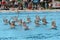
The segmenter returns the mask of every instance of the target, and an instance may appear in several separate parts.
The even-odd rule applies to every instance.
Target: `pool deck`
[[[40,12],[49,12],[47,11],[51,12],[55,12],[60,11],[60,9],[51,9],[53,10],[47,9],[49,10],[0,10],[0,12],[15,12],[22,11],[20,12],[24,11],[22,12],[26,11],[31,12],[33,11],[38,12],[42,11]]]

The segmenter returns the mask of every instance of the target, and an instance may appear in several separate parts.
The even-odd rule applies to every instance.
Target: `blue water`
[[[0,12],[0,40],[59,40],[60,38],[60,12],[19,12],[19,16],[17,12]],[[27,24],[30,29],[31,30],[27,30],[25,31],[22,26],[17,26],[19,25],[15,26],[15,29],[10,29],[10,25],[4,25],[3,18],[5,17],[9,20],[12,18],[10,17],[18,16],[18,19],[23,19],[23,21],[26,21],[26,18],[28,14],[30,17],[32,22],[29,24]],[[40,22],[41,25],[38,27],[36,27],[34,23],[35,17],[37,15],[39,15],[41,19],[42,19],[45,15],[48,22],[48,24],[47,25],[43,25],[42,26],[42,22]],[[58,30],[51,29],[51,21],[54,20],[56,21],[57,29]]]

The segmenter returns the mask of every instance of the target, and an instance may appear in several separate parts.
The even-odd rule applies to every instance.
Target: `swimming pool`
[[[29,12],[25,11],[23,12],[19,12],[19,16],[17,12],[0,12],[0,40],[59,40],[60,38],[60,12],[43,12],[39,11],[41,12],[34,12],[36,11]],[[18,19],[23,19],[23,21],[26,21],[26,18],[28,14],[30,17],[32,22],[26,25],[28,25],[30,29],[31,30],[26,30],[26,31],[21,27],[23,26],[15,26],[15,29],[10,29],[10,25],[4,25],[3,20],[4,16],[5,17],[9,20],[12,18],[10,17],[17,16],[18,16]],[[42,22],[40,23],[41,25],[38,27],[36,27],[34,23],[35,17],[37,15],[39,15],[41,19],[42,19],[45,15],[48,22],[48,24],[46,25],[42,25]],[[50,29],[51,27],[51,21],[54,20],[56,21],[57,29],[58,30]]]

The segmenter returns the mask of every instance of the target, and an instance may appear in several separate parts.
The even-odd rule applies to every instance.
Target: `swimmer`
[[[40,17],[37,15],[36,16],[37,21],[41,21]]]
[[[8,24],[9,20],[8,22],[8,19],[3,19],[3,21],[5,25]]]
[[[21,18],[18,22],[19,25],[22,25],[22,20]]]
[[[23,26],[25,30],[29,30],[28,25],[27,27],[26,22],[23,22]]]
[[[16,16],[12,19],[16,22],[18,22],[18,17]]]
[[[52,22],[51,26],[52,24],[52,29],[56,29],[56,22],[54,21],[52,21]]]
[[[42,18],[43,25],[46,25],[47,24],[46,17]]]
[[[37,26],[41,25],[39,23],[41,19],[40,18],[37,14],[36,17],[35,22],[36,26]]]
[[[15,28],[15,21],[10,22],[9,20],[9,23],[11,27],[11,28]]]
[[[31,21],[29,16],[27,16],[27,23],[30,23]]]
[[[36,26],[39,26],[40,25],[38,20],[36,18],[35,22]]]

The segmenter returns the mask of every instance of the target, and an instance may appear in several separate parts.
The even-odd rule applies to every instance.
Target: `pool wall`
[[[60,10],[60,9],[55,9],[57,10],[0,10],[0,12],[19,12],[17,11],[21,12],[19,11],[23,12],[21,11],[26,12],[24,11],[33,12],[41,12],[39,11],[44,12],[49,12],[47,11],[52,12],[59,12]]]

